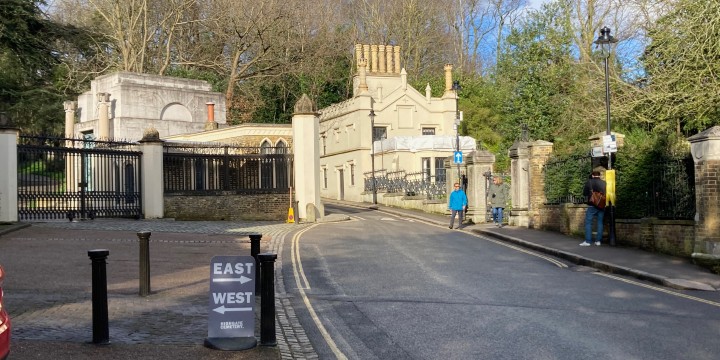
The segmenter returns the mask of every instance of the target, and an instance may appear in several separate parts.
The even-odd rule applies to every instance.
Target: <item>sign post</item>
[[[208,322],[208,335],[204,343],[206,347],[221,350],[242,350],[254,348],[257,344],[255,336],[255,285],[257,269],[255,259],[251,256],[216,256],[211,259]]]

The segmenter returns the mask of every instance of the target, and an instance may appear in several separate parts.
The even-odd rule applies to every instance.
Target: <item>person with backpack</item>
[[[597,217],[597,229],[595,241],[595,245],[600,246],[603,234],[603,224],[605,203],[606,183],[600,177],[600,172],[595,170],[585,184],[583,191],[583,195],[588,205],[585,218],[585,241],[579,244],[581,246],[592,246],[592,231],[593,219]]]

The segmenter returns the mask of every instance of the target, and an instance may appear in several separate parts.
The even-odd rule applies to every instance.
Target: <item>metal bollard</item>
[[[88,250],[88,256],[90,257],[92,266],[92,315],[93,343],[103,345],[109,344],[108,304],[107,299],[107,285],[106,260],[109,254],[109,250],[104,249]]]
[[[255,268],[259,275],[260,263],[258,257],[260,250],[260,242],[263,234],[252,234],[249,235],[251,242],[251,255],[255,260]],[[260,277],[261,276],[256,276],[255,287],[255,293],[257,297],[260,293]]]
[[[263,253],[258,255],[261,265],[261,279],[262,283],[261,292],[261,323],[260,346],[277,346],[275,328],[275,309],[274,286],[274,264],[278,254],[270,253]]]
[[[150,263],[149,240],[152,232],[146,231],[136,233],[139,239],[139,295],[144,297],[149,295],[151,291],[150,282]]]

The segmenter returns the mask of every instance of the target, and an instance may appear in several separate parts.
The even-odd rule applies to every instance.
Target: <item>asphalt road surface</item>
[[[510,246],[482,236],[373,211],[328,206],[327,211],[351,215],[352,221],[316,225],[298,232],[282,249],[285,289],[320,359],[674,359],[717,359],[720,352],[720,303],[693,296],[691,292],[673,291],[567,264],[553,258]]]

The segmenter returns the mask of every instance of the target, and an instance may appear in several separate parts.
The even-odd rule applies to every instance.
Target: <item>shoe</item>
[[[596,241],[595,244],[597,246],[601,246],[601,242],[600,241]]]
[[[449,225],[449,229],[452,229],[454,227],[450,226]]]
[[[498,228],[503,228],[504,226],[504,224],[498,224]]]
[[[578,245],[582,246],[591,246],[591,243],[587,242],[583,242]]]

